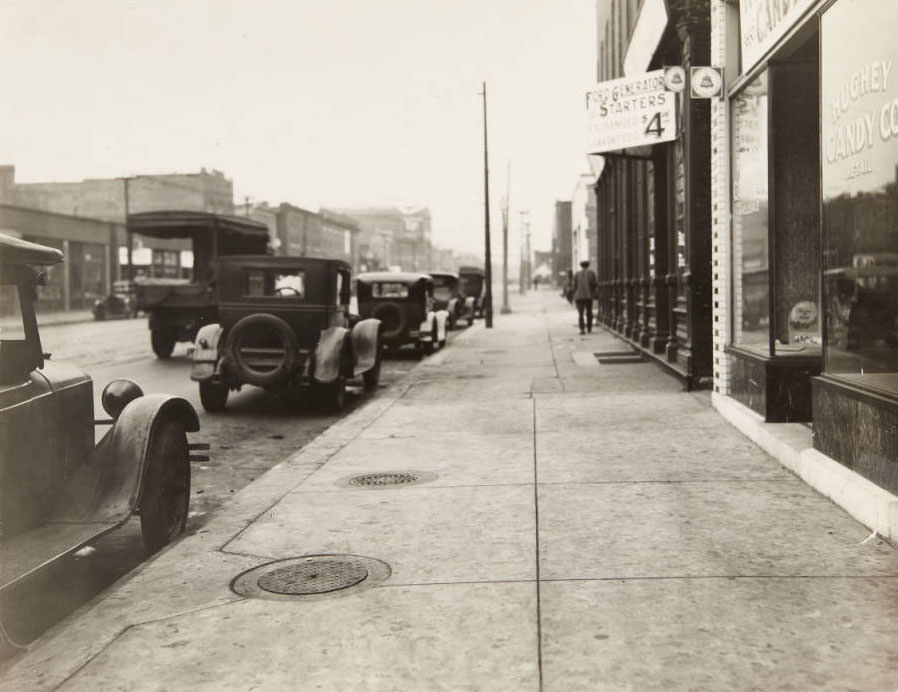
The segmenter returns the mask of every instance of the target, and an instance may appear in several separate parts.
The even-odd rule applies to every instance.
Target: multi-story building
[[[406,271],[424,271],[431,267],[431,218],[429,209],[425,207],[368,207],[329,209],[338,214],[352,219],[359,224],[359,245],[360,261],[366,270],[382,268],[400,268]]]
[[[88,179],[76,182],[17,182],[14,165],[0,166],[0,203],[13,207],[52,213],[58,218],[83,218],[121,225],[120,232],[111,238],[101,235],[89,241],[96,245],[108,245],[112,257],[106,279],[127,276],[127,240],[123,227],[126,214],[171,209],[227,214],[233,214],[233,183],[219,171],[208,172],[204,169],[195,174],[138,175],[111,179]],[[188,241],[147,238],[136,236],[131,257],[134,262],[134,275],[155,276],[178,276],[190,271],[192,261]],[[83,244],[83,226],[71,225],[72,237],[66,236],[66,225],[50,224],[56,234],[49,239]],[[83,256],[75,248],[67,256],[75,274],[90,271]],[[70,303],[74,305],[79,302],[73,297]]]
[[[898,78],[891,68],[898,63],[898,49],[889,28],[898,25],[898,3],[857,0],[800,0],[786,4],[754,0],[711,0],[711,64],[725,70],[723,98],[712,100],[711,165],[714,313],[714,391],[712,400],[725,415],[737,417],[742,410],[767,422],[804,422],[813,425],[812,451],[833,459],[893,494],[898,492]],[[871,506],[854,514],[873,527],[897,524]],[[802,452],[802,464],[817,464],[817,457]],[[846,475],[839,488],[859,484]]]
[[[568,272],[574,270],[572,243],[572,202],[557,200],[555,204],[555,212],[552,242],[554,263],[553,272],[557,280],[563,283]]]
[[[581,261],[593,261],[596,256],[596,243],[595,198],[594,179],[592,175],[587,174],[579,176],[572,196],[571,205],[571,266],[576,269]]]
[[[685,90],[691,67],[709,65],[710,20],[707,1],[681,0],[602,0],[597,3],[598,30],[597,83],[587,94],[589,137],[587,154],[600,154],[605,161],[596,184],[598,241],[596,269],[599,281],[598,320],[646,354],[671,370],[689,387],[710,385],[712,372],[711,217],[709,174],[710,150],[710,99],[692,99]]]

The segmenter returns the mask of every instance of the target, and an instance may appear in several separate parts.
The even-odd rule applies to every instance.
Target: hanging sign
[[[665,88],[664,70],[656,70],[636,76],[612,80],[597,84],[586,93],[587,123],[587,153],[602,153],[630,147],[649,145],[675,140],[677,136],[676,119],[676,96]]]
[[[690,94],[692,99],[702,99],[722,96],[722,87],[723,81],[721,68],[702,66],[700,67],[690,67]]]
[[[785,2],[777,0],[740,0],[739,5],[741,44],[742,52],[742,73],[748,72],[788,31],[814,2],[814,0],[792,0]]]

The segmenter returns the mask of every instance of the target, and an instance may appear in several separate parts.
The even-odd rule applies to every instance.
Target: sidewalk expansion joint
[[[569,578],[552,578],[540,579],[541,583],[592,582],[603,582],[614,581],[618,582],[639,581],[692,580],[741,580],[764,579],[792,580],[807,579],[821,580],[838,579],[842,580],[869,579],[898,579],[898,573],[892,574],[831,575],[782,575],[768,574],[746,575],[742,574],[702,575],[672,575],[650,576],[620,576]]]
[[[128,624],[117,632],[98,650],[88,655],[87,659],[77,667],[57,684],[52,689],[57,690],[61,689],[89,665],[129,632],[144,626],[161,623],[184,616],[228,606],[242,602],[245,598],[234,596],[224,602],[207,605],[187,610],[161,618],[154,619]]]
[[[222,553],[233,554],[226,547],[236,540],[256,522],[266,514],[270,512],[288,495],[296,490],[296,488],[316,473],[347,446],[358,439],[360,435],[390,410],[409,390],[410,386],[406,385],[403,392],[395,399],[387,404],[380,413],[371,420],[360,426],[353,436],[335,445],[333,450],[326,454],[325,459],[296,486],[283,492],[245,523],[243,527],[224,542],[217,550]],[[303,447],[281,463],[287,463],[296,456],[303,454]],[[355,412],[341,422],[344,423],[355,414]],[[357,412],[363,411],[367,403],[357,410]],[[326,435],[327,431],[321,434]],[[319,435],[316,440],[322,436]]]
[[[539,481],[538,486],[592,485],[626,485],[649,484],[694,484],[731,483],[778,483],[789,482],[802,483],[800,478],[788,476],[780,478],[767,479],[757,478],[732,478],[710,479],[652,479],[592,481]]]

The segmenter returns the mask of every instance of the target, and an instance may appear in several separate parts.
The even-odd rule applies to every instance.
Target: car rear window
[[[409,294],[409,288],[407,284],[396,282],[379,282],[372,285],[372,296],[376,298],[406,298]]]
[[[305,283],[304,272],[300,270],[277,268],[279,269],[249,269],[245,271],[244,290],[244,295],[250,297],[305,298]]]

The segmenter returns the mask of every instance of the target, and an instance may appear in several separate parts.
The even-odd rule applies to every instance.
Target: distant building
[[[81,218],[124,225],[126,213],[166,210],[201,211],[220,214],[234,214],[233,183],[219,171],[208,172],[204,169],[194,174],[136,175],[125,178],[87,179],[76,182],[43,182],[21,183],[16,181],[15,165],[2,165],[0,169],[0,204],[24,210],[42,211],[65,218]],[[136,273],[148,276],[178,276],[189,272],[192,266],[189,241],[156,239],[135,236],[132,256]],[[111,257],[108,278],[127,277],[127,271],[121,271],[121,265],[127,266],[127,237],[123,230],[110,247]],[[67,238],[64,226],[54,225],[57,241],[85,242],[71,223],[72,235]],[[74,273],[82,271],[84,260],[76,254],[66,253]],[[101,244],[109,242],[108,237],[97,237],[94,242]]]
[[[571,235],[572,267],[578,267],[581,261],[591,261],[595,267],[596,251],[596,210],[594,186],[594,177],[589,174],[580,175],[573,193],[571,205]]]
[[[363,270],[382,269],[398,267],[407,271],[422,271],[430,268],[432,247],[431,242],[431,218],[429,209],[425,207],[367,207],[363,208],[335,208],[328,211],[353,219],[359,226],[359,245],[360,261]]]
[[[555,217],[553,233],[553,248],[554,264],[553,268],[556,280],[573,267],[572,248],[572,201],[555,201]]]

